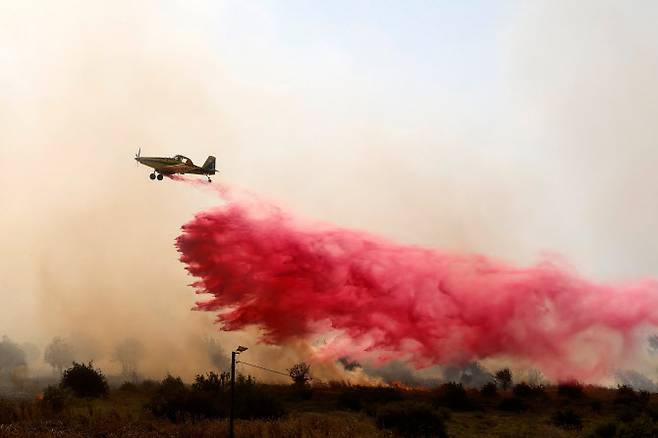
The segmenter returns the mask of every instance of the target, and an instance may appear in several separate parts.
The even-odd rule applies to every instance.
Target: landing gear
[[[209,183],[213,182],[212,181],[210,177],[208,176],[210,175],[206,175],[207,178]]]
[[[151,180],[155,180],[156,176],[156,174],[155,173],[151,173],[149,176],[149,177]]]
[[[158,173],[157,178],[159,181],[163,180],[163,176],[162,174],[159,174]]]

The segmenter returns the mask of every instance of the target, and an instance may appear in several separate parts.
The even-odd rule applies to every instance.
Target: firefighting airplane
[[[197,174],[206,176],[211,183],[210,176],[216,173],[214,156],[209,156],[202,166],[197,166],[187,157],[180,155],[176,155],[172,158],[166,157],[141,157],[141,147],[135,157],[135,160],[141,164],[148,166],[155,170],[149,176],[151,180],[157,179],[162,181],[163,175],[182,174]]]

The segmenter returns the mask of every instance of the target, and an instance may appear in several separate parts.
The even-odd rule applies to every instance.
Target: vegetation
[[[466,388],[460,383],[446,383],[435,388],[413,389],[388,386],[354,386],[338,382],[305,381],[304,387],[313,388],[309,399],[299,398],[298,384],[293,381],[288,385],[269,385],[260,383],[249,376],[237,376],[235,400],[236,437],[332,436],[339,437],[460,437],[483,436],[501,437],[530,436],[614,438],[658,436],[658,395],[634,390],[624,385],[614,388],[599,388],[567,382],[554,386],[520,382],[506,390],[491,382],[479,390]],[[167,376],[161,381],[116,382],[115,387],[107,389],[105,376],[91,364],[75,363],[64,372],[59,381],[47,387],[37,398],[17,400],[0,400],[0,436],[219,436],[227,436],[227,419],[230,408],[230,376],[226,373],[198,374],[191,383],[176,376]]]
[[[495,373],[495,378],[498,383],[503,390],[507,390],[511,386],[513,381],[511,372],[509,368],[505,368],[500,370]]]
[[[376,422],[378,427],[391,430],[403,437],[446,437],[444,422],[440,415],[432,409],[431,405],[426,403],[411,401],[403,401],[388,404],[383,406],[377,411],[376,418]]]
[[[581,398],[584,392],[583,385],[577,381],[569,381],[563,382],[558,384],[557,389],[558,394],[568,398],[574,399]]]
[[[110,390],[106,379],[100,370],[93,369],[93,363],[86,364],[74,362],[72,366],[64,371],[61,379],[60,386],[63,389],[67,389],[77,396],[82,397],[97,398],[106,396]]]

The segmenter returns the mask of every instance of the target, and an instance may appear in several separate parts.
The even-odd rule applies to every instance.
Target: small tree
[[[87,364],[73,362],[73,366],[64,371],[60,384],[61,387],[70,389],[76,396],[81,397],[99,398],[105,396],[109,393],[109,388],[105,377],[100,370],[94,369],[92,361]]]
[[[294,385],[299,387],[303,387],[307,386],[311,379],[310,372],[310,365],[303,362],[295,364],[292,368],[288,369],[289,373]]]
[[[74,359],[73,350],[71,346],[67,342],[60,338],[56,337],[46,348],[44,354],[44,360],[56,370],[58,374],[62,374],[63,369],[73,363]]]
[[[507,390],[511,386],[512,382],[512,374],[509,368],[505,368],[500,370],[495,373],[495,378],[498,383],[502,388],[503,390]]]

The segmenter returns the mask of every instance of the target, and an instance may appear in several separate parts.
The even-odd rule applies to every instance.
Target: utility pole
[[[242,352],[246,351],[247,347],[242,346],[238,346],[236,350],[231,352],[231,381],[230,396],[231,402],[230,407],[229,430],[229,438],[234,438],[234,415],[235,393],[235,374],[236,356]]]

